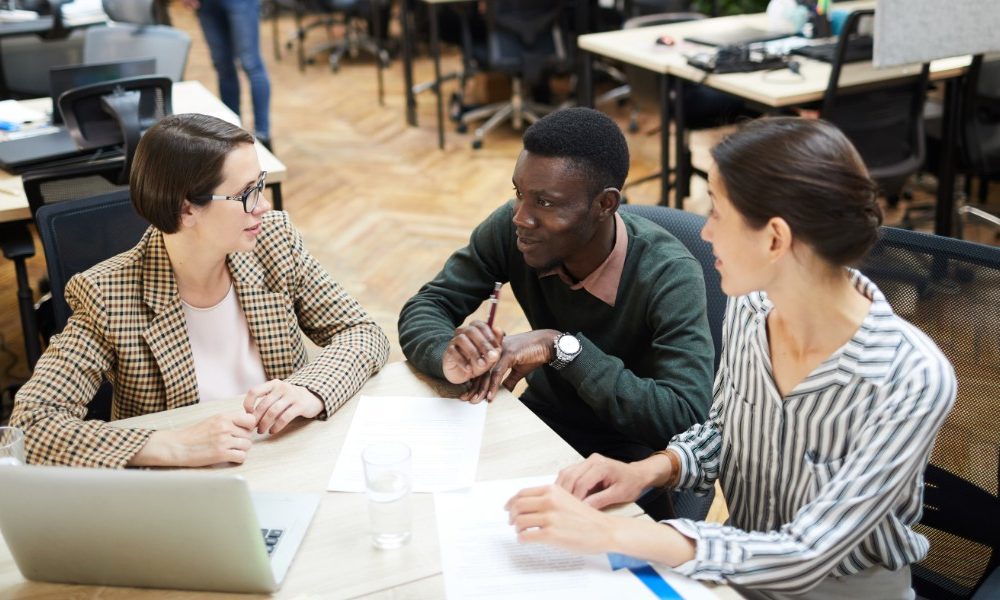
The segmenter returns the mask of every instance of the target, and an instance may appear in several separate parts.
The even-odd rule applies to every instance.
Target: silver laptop
[[[251,493],[240,476],[190,471],[118,471],[99,469],[28,466],[0,467],[0,530],[20,571],[27,579],[50,582],[237,592],[271,592],[279,588],[318,506],[321,494]]]

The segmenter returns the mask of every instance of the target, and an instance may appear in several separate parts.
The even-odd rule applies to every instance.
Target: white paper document
[[[0,102],[0,120],[12,124],[20,125],[32,122],[39,122],[46,119],[46,115],[39,111],[28,107],[16,100],[4,100]]]
[[[361,454],[366,445],[381,442],[403,442],[411,448],[413,492],[437,492],[469,487],[475,480],[488,403],[472,404],[455,399],[439,398],[362,396],[343,447],[328,485],[329,491],[363,492],[365,488]]]
[[[612,570],[607,555],[579,555],[541,544],[520,544],[503,504],[522,488],[548,484],[554,481],[554,476],[505,480],[476,483],[470,490],[435,494],[435,504],[446,596],[448,600],[560,600],[604,600],[611,598],[618,600],[653,600],[657,598],[718,599],[708,589],[694,581],[675,574],[660,572],[669,588],[666,596],[654,593],[627,569]]]

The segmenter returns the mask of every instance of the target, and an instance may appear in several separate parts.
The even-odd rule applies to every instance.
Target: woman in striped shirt
[[[751,598],[783,598],[804,593],[809,598],[913,598],[908,566],[926,556],[929,542],[910,528],[920,518],[923,472],[937,432],[954,402],[956,383],[952,367],[927,335],[895,315],[879,289],[857,271],[845,267],[860,260],[875,242],[881,218],[874,187],[857,152],[838,129],[821,121],[778,117],[750,122],[714,148],[708,189],[714,205],[701,236],[712,244],[723,290],[730,298],[723,329],[724,343],[709,420],[673,438],[667,449],[642,461],[626,464],[595,455],[559,474],[556,485],[522,490],[507,506],[522,542],[546,542],[581,552],[616,551],[663,564],[695,578],[729,583]],[[634,500],[651,485],[706,493],[719,480],[731,515],[726,525],[677,519],[661,523],[608,516],[596,509]]]

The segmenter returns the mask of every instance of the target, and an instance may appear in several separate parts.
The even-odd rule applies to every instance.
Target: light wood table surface
[[[300,421],[278,436],[256,440],[244,465],[219,468],[222,472],[240,474],[255,491],[324,492],[318,510],[277,598],[358,599],[444,598],[444,591],[432,494],[413,495],[413,536],[411,542],[399,550],[382,551],[372,547],[368,530],[367,500],[363,494],[325,492],[326,486],[359,401],[357,395],[327,421]],[[504,390],[488,409],[477,475],[478,481],[552,474],[582,458],[512,395]],[[94,599],[247,597],[206,593],[37,583],[23,580],[5,544],[0,546],[0,599],[90,598]],[[407,363],[391,363],[367,383],[359,395],[456,396],[458,389],[415,372]],[[218,412],[239,408],[239,401],[200,404],[118,421],[121,426],[172,428],[187,426]],[[645,517],[637,506],[629,505],[614,510],[622,516]],[[720,598],[736,598],[733,591],[717,587]]]
[[[198,81],[184,81],[173,84],[172,102],[174,114],[197,112],[214,116],[238,126],[241,119]],[[0,222],[29,220],[31,216],[20,175],[16,175],[0,170]],[[267,182],[269,186],[278,185],[287,177],[287,167],[261,144],[257,143],[256,148],[262,169],[268,171]],[[51,109],[51,98],[38,98],[20,102],[24,105],[40,112],[49,113]],[[280,195],[280,186],[275,193]]]

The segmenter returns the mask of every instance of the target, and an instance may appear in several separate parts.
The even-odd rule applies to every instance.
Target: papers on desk
[[[72,2],[61,5],[62,15],[67,22],[86,22],[106,18],[101,0],[73,0]]]
[[[541,544],[520,544],[503,507],[507,500],[521,489],[551,483],[555,476],[478,482],[470,490],[435,494],[435,504],[447,600],[546,600],[633,599],[654,600],[658,598],[696,600],[718,600],[712,592],[697,582],[672,573],[655,572],[661,577],[652,585],[647,585],[628,568],[613,569],[607,555],[579,555]]]
[[[447,600],[503,600],[514,598],[521,600],[572,598],[578,600],[609,597],[598,590],[603,580],[613,575],[607,560],[601,556],[581,556],[543,545],[523,545],[518,543],[514,529],[507,521],[509,516],[502,506],[520,489],[554,482],[554,475],[549,477],[481,482],[464,492],[435,494],[435,504]]]
[[[38,18],[38,13],[34,11],[14,9],[5,9],[0,11],[0,23],[13,23],[34,20]]]
[[[413,492],[436,492],[469,487],[475,480],[487,407],[487,403],[472,404],[455,399],[411,397],[387,397],[361,396],[351,426],[328,485],[329,491],[363,492],[365,488],[361,455],[363,448],[372,443],[394,441],[406,443],[411,449]]]
[[[0,102],[0,122],[11,124],[22,125],[26,123],[37,122],[47,120],[47,116],[41,112],[30,108],[26,108],[23,104],[16,100],[4,100]]]

